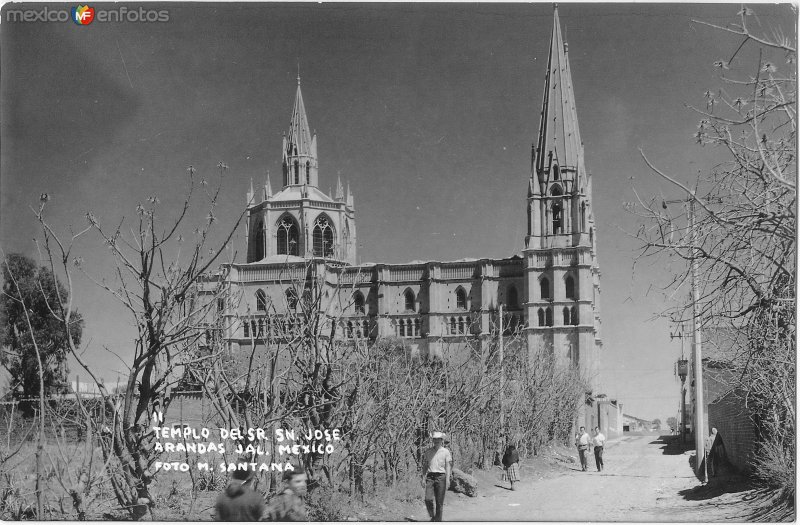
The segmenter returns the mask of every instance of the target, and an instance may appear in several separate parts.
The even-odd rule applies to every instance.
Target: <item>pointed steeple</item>
[[[297,80],[297,86],[295,102],[292,114],[288,137],[288,144],[297,149],[291,152],[295,155],[309,155],[311,152],[311,146],[312,138],[307,118],[301,90],[300,78],[298,75]]]
[[[535,153],[533,171],[540,183],[553,179],[552,166],[558,166],[561,171],[571,171],[577,175],[575,179],[585,179],[583,147],[578,126],[578,121],[568,56],[567,46],[562,37],[557,4],[554,9],[554,15],[547,71],[546,75],[539,132]]]
[[[353,196],[351,192],[349,181],[347,182],[346,199],[346,204],[352,208],[354,204],[354,200]]]
[[[306,114],[301,88],[299,74],[297,80],[297,89],[288,134],[283,141],[283,156],[284,186],[307,184],[313,186],[318,186],[317,137],[312,134]]]
[[[266,179],[264,189],[264,200],[266,200],[272,197],[272,192],[270,176],[269,170],[267,170]]]
[[[246,197],[248,206],[252,204],[253,204],[254,197],[253,180],[251,176],[250,183],[250,187],[247,193]]]
[[[340,175],[338,173],[337,176],[337,184],[335,198],[338,201],[343,201],[344,199],[344,191]]]

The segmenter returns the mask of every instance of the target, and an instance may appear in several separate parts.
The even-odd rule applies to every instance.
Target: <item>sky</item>
[[[360,261],[385,262],[510,256],[523,250],[531,145],[536,140],[553,11],[552,4],[226,4],[146,3],[125,6],[169,11],[168,22],[136,23],[9,22],[9,9],[64,9],[64,4],[4,4],[0,39],[0,245],[5,253],[19,252],[38,258],[33,239],[41,236],[31,209],[48,192],[47,217],[64,235],[84,228],[87,210],[108,226],[133,217],[137,204],[156,194],[165,216],[181,204],[189,164],[201,178],[215,178],[219,161],[226,163],[219,210],[220,231],[231,226],[242,209],[251,177],[258,188],[270,171],[273,189],[280,186],[281,134],[288,129],[299,70],[310,127],[317,131],[321,189],[335,188],[337,175],[350,184],[355,199]],[[740,43],[736,37],[691,22],[694,18],[724,26],[738,21],[739,4],[561,4],[559,14],[569,55],[587,169],[593,174],[593,197],[602,293],[603,348],[599,374],[606,393],[623,403],[624,412],[647,419],[676,416],[680,397],[674,368],[682,344],[668,336],[675,328],[656,316],[671,304],[661,289],[680,267],[662,258],[636,261],[640,245],[633,236],[641,222],[623,208],[633,198],[632,185],[642,195],[680,196],[647,169],[639,150],[661,169],[685,181],[717,162],[720,153],[697,145],[693,136],[700,117],[685,106],[704,104],[704,92],[722,86],[713,62],[730,57]],[[75,304],[85,317],[84,354],[109,382],[123,369],[116,355],[130,355],[133,330],[124,310],[88,280],[78,277],[74,289]],[[97,279],[111,277],[112,259],[95,234],[78,238],[74,251]],[[787,5],[753,4],[760,28],[778,28],[794,36],[796,15]],[[755,63],[744,53],[729,74],[745,74]],[[244,230],[240,228],[231,248],[242,260]],[[113,4],[90,4],[98,10],[115,8]]]

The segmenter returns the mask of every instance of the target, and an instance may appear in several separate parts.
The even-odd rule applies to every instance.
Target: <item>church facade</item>
[[[268,176],[262,190],[254,191],[252,184],[247,195],[246,238],[246,262],[226,265],[221,277],[232,293],[241,299],[223,309],[228,321],[222,336],[233,350],[247,350],[261,340],[286,336],[286,326],[281,320],[298,308],[298,291],[289,284],[307,279],[310,271],[324,275],[326,311],[330,313],[334,337],[344,340],[373,340],[384,337],[402,337],[413,351],[433,357],[472,340],[486,340],[501,331],[519,335],[527,344],[531,356],[539,349],[554,352],[562,362],[579,366],[597,394],[597,367],[602,347],[599,310],[600,294],[591,177],[586,171],[569,66],[567,45],[563,41],[557,10],[555,11],[538,137],[533,149],[527,203],[527,235],[520,241],[521,254],[506,258],[480,258],[451,261],[417,261],[401,264],[358,264],[355,196],[338,179],[332,195],[321,191],[316,136],[310,132],[299,79],[289,128],[282,142],[282,187],[274,193]]]

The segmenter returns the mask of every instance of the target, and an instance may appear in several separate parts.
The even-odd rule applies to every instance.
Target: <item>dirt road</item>
[[[693,497],[699,484],[689,465],[690,454],[670,449],[656,436],[634,436],[608,443],[605,453],[605,467],[603,472],[596,472],[592,456],[589,472],[582,472],[577,464],[565,464],[563,475],[539,480],[533,472],[529,472],[514,492],[502,487],[499,480],[495,486],[481,487],[482,495],[474,499],[449,493],[445,508],[445,521],[515,521],[519,520],[548,521],[721,521],[741,519],[741,507],[735,494],[723,494],[724,505],[716,498]]]

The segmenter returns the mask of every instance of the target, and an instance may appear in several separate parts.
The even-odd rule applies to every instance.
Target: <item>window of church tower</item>
[[[549,327],[553,327],[553,312],[552,308],[548,307],[545,311],[545,325]]]
[[[254,257],[253,261],[258,261],[262,260],[265,256],[265,239],[266,235],[265,230],[265,226],[263,222],[259,221],[256,226],[255,231],[256,232],[255,236]]]
[[[451,317],[450,320],[450,334],[452,335],[456,335],[457,331],[457,322],[455,318],[456,317]]]
[[[540,296],[542,300],[550,299],[551,297],[549,280],[544,277],[540,279]]]
[[[299,162],[300,161],[295,160],[294,163],[294,184],[298,184],[300,183]]]
[[[420,336],[421,332],[421,323],[420,319],[415,319],[414,322],[414,335],[418,337]]]
[[[365,302],[363,294],[360,292],[355,292],[353,295],[353,299],[354,309],[356,313],[365,314]]]
[[[297,225],[292,218],[285,215],[278,225],[277,234],[277,253],[281,255],[299,255],[299,237]]]
[[[584,232],[586,231],[586,203],[582,201],[581,206],[581,231]]]
[[[310,175],[310,171],[311,167],[310,165],[310,161],[307,161],[306,164],[306,184],[311,184]]]
[[[570,324],[573,325],[577,326],[579,324],[578,309],[574,306],[570,308]]]
[[[266,311],[267,304],[267,300],[266,295],[264,291],[259,289],[255,294],[256,298],[256,311]]]
[[[553,180],[557,180],[556,181],[560,179],[560,170],[558,166],[559,165],[554,165],[553,168]]]
[[[519,303],[517,290],[515,286],[511,285],[507,291],[507,307],[510,309],[519,309]]]
[[[463,317],[459,317],[458,320],[458,333],[460,334],[464,334],[465,332],[465,322]]]
[[[545,326],[545,313],[543,309],[539,308],[537,312],[538,322],[538,326]]]
[[[243,325],[243,337],[245,338],[249,338],[249,324],[248,322],[244,322]]]
[[[565,295],[567,299],[574,300],[576,299],[575,286],[575,282],[573,277],[568,275],[565,279]]]
[[[404,292],[405,311],[416,311],[415,304],[415,296],[412,290],[408,289]]]
[[[459,287],[456,290],[456,300],[457,306],[456,304],[457,309],[463,310],[467,310],[467,297],[466,292],[463,288]]]
[[[552,230],[553,234],[562,234],[562,206],[559,202],[552,203]]]
[[[319,216],[315,222],[313,233],[313,252],[315,257],[329,257],[334,255],[334,235],[333,228],[328,218],[324,216]]]
[[[563,324],[565,325],[569,325],[571,324],[571,320],[570,311],[568,307],[564,307],[563,310]]]

